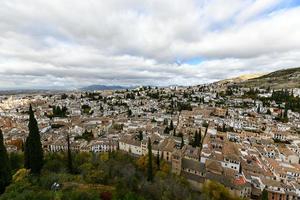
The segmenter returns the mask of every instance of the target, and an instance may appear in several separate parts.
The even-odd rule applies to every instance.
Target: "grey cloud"
[[[160,1],[156,0],[128,0],[124,1],[118,0],[103,1],[89,0],[85,1],[75,0],[53,0],[49,1],[43,0],[1,0],[0,5],[0,88],[15,87],[21,83],[25,87],[34,87],[38,85],[55,85],[67,88],[77,87],[90,84],[153,84],[157,85],[180,84],[188,85],[212,81],[246,73],[266,72],[285,67],[293,67],[299,63],[300,42],[299,38],[300,32],[300,7],[284,9],[267,14],[262,17],[257,16],[280,4],[282,0],[269,0],[262,3],[250,0],[229,0],[224,3],[219,1],[173,0]],[[208,59],[197,65],[185,64],[180,65],[174,64],[176,60],[188,60],[196,57]]]

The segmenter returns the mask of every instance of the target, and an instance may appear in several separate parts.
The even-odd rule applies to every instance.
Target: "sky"
[[[300,66],[300,0],[162,0],[29,0],[0,0],[0,89],[74,89],[94,84],[130,86],[137,85],[154,85],[158,86],[177,85],[193,85],[212,82],[245,74],[264,73],[280,69]]]

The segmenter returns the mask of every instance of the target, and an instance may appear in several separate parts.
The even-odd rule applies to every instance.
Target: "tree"
[[[194,138],[192,146],[195,147],[199,147],[201,143],[201,133],[197,131],[196,131],[194,135]]]
[[[268,200],[268,192],[265,188],[262,193],[262,198],[260,199],[264,200]]]
[[[288,119],[288,111],[287,106],[285,106],[284,113],[283,115],[284,119]]]
[[[141,131],[139,131],[139,136],[138,136],[140,141],[144,140],[143,139],[143,132]]]
[[[175,129],[174,128],[173,120],[171,120],[169,129],[171,130]]]
[[[192,143],[192,146],[195,147],[196,145],[197,135],[197,131],[195,131],[194,136]]]
[[[160,159],[159,150],[158,150],[156,158],[157,169],[160,170]]]
[[[72,175],[73,171],[73,167],[72,158],[70,142],[70,137],[68,133],[67,138],[67,149],[68,147],[67,152],[68,168],[69,173],[71,173]]]
[[[163,122],[163,125],[167,126],[168,124],[168,119],[165,118]]]
[[[10,183],[12,179],[11,170],[10,164],[8,156],[6,149],[4,145],[4,141],[2,131],[0,128],[0,194],[2,194],[5,190],[5,189]]]
[[[202,142],[202,136],[201,129],[200,127],[198,134],[199,134],[198,137],[198,146],[200,146]]]
[[[131,109],[128,109],[127,112],[127,116],[130,117],[132,116],[132,112]]]
[[[182,149],[184,145],[184,140],[182,135],[181,137],[181,147],[180,145],[181,149]]]
[[[164,134],[170,134],[170,131],[168,126],[166,126],[164,130]]]
[[[236,196],[233,195],[225,186],[220,183],[208,180],[208,181],[205,182],[202,187],[202,193],[201,195],[202,199],[206,199],[220,200],[226,199],[227,200],[239,200],[240,198]]]
[[[32,106],[30,104],[29,113],[29,122],[28,126],[29,130],[29,134],[26,140],[25,144],[24,161],[24,165],[26,169],[30,169],[32,174],[38,174],[40,173],[43,166],[43,157],[44,159],[42,146],[40,138],[39,130],[37,122],[34,116],[34,113],[32,109]]]
[[[225,123],[223,123],[222,128],[222,132],[226,132],[226,127]]]
[[[177,136],[176,129],[174,129],[173,132],[173,136]]]
[[[153,173],[152,158],[152,151],[151,140],[149,137],[148,142],[148,164],[147,162],[148,166],[147,164],[148,170],[148,176],[147,180],[150,182],[154,181],[153,180]]]

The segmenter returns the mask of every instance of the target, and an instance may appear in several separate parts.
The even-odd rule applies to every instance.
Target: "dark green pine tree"
[[[195,147],[197,146],[198,137],[198,133],[196,129],[194,136],[193,142],[192,146]]]
[[[264,200],[268,200],[268,192],[265,188],[262,193],[262,198],[260,199]]]
[[[283,117],[284,119],[288,119],[288,109],[286,105],[285,107]]]
[[[70,174],[73,174],[74,170],[73,169],[72,154],[71,152],[70,137],[68,133],[67,138],[67,154],[68,166],[68,170]]]
[[[8,156],[6,149],[4,145],[3,135],[1,129],[0,130],[0,194],[4,193],[5,189],[10,183],[12,179],[11,170],[10,164]]]
[[[150,182],[154,181],[153,180],[153,173],[152,158],[152,149],[151,140],[149,137],[148,142],[148,168],[147,166],[148,171],[147,169],[148,175],[147,180]]]
[[[224,122],[222,126],[222,131],[225,132],[226,132],[226,126]]]
[[[160,170],[160,157],[159,150],[158,150],[156,158],[156,161],[157,169]]]
[[[182,149],[184,145],[184,139],[182,135],[181,137],[181,147],[180,145],[181,149]]]
[[[202,142],[202,138],[201,129],[200,127],[198,134],[198,144],[199,148]]]
[[[26,169],[30,169],[32,174],[38,174],[40,173],[43,166],[43,151],[41,142],[40,137],[38,125],[36,120],[34,116],[34,113],[32,109],[32,106],[30,104],[29,113],[29,122],[28,126],[29,130],[29,134],[26,140],[25,144],[24,161],[24,165]]]
[[[171,120],[169,129],[172,130],[174,130],[174,127],[173,120]]]
[[[139,136],[138,136],[140,141],[144,140],[143,139],[143,132],[141,131],[139,131]]]

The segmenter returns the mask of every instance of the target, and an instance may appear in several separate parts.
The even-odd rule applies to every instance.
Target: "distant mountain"
[[[254,78],[239,83],[239,85],[247,87],[262,87],[267,88],[269,87],[273,89],[279,89],[284,88],[282,89],[296,88],[300,88],[300,67],[298,68],[292,68],[280,70]]]
[[[119,90],[130,89],[133,87],[128,87],[116,85],[110,85],[112,86],[106,85],[92,85],[85,87],[81,88],[81,90],[86,91],[90,91],[105,90]]]

